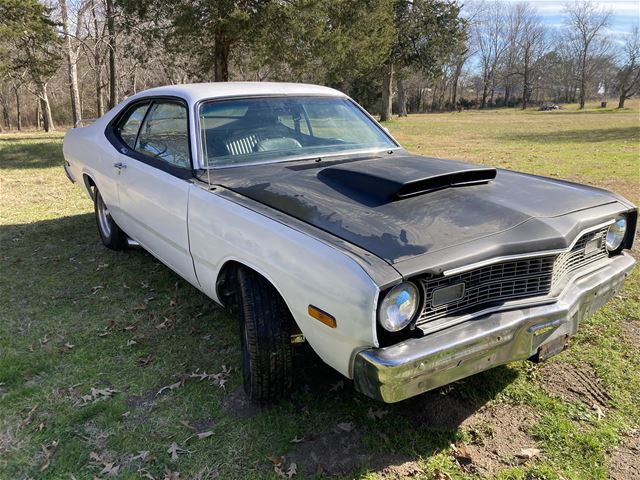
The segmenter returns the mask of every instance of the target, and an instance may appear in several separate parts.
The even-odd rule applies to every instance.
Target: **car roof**
[[[206,99],[240,96],[269,95],[290,95],[335,96],[346,97],[343,93],[331,88],[322,86],[298,83],[262,82],[214,82],[212,83],[199,83],[175,85],[152,88],[141,92],[128,99],[150,96],[177,96],[185,99],[191,104]]]

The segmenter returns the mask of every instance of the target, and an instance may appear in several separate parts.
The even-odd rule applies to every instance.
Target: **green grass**
[[[275,478],[271,457],[297,458],[300,473],[308,467],[303,445],[317,445],[317,456],[336,446],[320,444],[322,438],[346,441],[362,458],[363,467],[346,471],[345,478],[390,478],[380,471],[409,462],[423,472],[417,477],[432,478],[436,470],[458,479],[485,475],[459,466],[451,454],[450,443],[480,444],[484,441],[499,441],[504,432],[482,416],[483,412],[517,406],[531,412],[532,424],[523,430],[542,453],[523,465],[508,461],[492,472],[498,479],[578,479],[607,478],[612,452],[625,433],[640,426],[640,351],[626,340],[625,329],[640,328],[640,274],[634,272],[622,294],[584,324],[569,350],[551,361],[561,366],[589,365],[612,398],[601,419],[588,403],[562,400],[544,387],[544,369],[524,362],[494,369],[444,389],[396,405],[382,406],[354,392],[351,386],[309,354],[301,355],[293,399],[260,412],[234,402],[241,384],[238,333],[234,319],[142,250],[112,252],[102,247],[96,231],[91,202],[66,179],[62,169],[61,134],[26,133],[0,135],[0,478],[99,478],[105,462],[116,464],[121,478],[139,478],[146,473],[160,479],[168,472],[180,472],[182,478]],[[640,127],[636,101],[631,109],[543,112],[507,110],[419,115],[387,123],[393,134],[410,150],[428,155],[461,159],[602,185],[639,202]],[[223,389],[212,382],[186,378],[191,372],[219,373],[225,366],[232,370]],[[95,388],[117,390],[110,398],[82,405],[81,398]],[[167,451],[174,441],[185,450],[174,463]],[[213,435],[199,440],[185,423]],[[183,386],[157,394],[161,387],[186,379]],[[335,427],[346,421],[354,427],[351,433]],[[482,429],[468,427],[474,419],[487,423]],[[383,418],[370,418],[378,408],[387,412]],[[53,445],[49,466],[43,448]],[[136,457],[141,450],[150,452],[146,462]]]

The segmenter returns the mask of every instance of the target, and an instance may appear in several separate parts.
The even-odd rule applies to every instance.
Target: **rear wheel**
[[[274,402],[290,394],[292,383],[292,356],[290,328],[293,320],[287,306],[273,286],[262,276],[248,269],[238,269],[240,331],[241,337],[243,377],[244,388],[249,398],[257,402],[264,403]]]
[[[118,226],[110,215],[108,207],[104,202],[99,190],[95,187],[94,196],[94,208],[97,226],[103,244],[107,247],[114,250],[120,250],[125,248],[127,244],[127,236]]]

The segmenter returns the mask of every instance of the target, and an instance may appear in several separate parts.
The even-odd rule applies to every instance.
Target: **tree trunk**
[[[72,122],[75,127],[81,120],[81,116],[79,94],[78,83],[77,64],[78,58],[77,51],[73,48],[71,36],[69,32],[68,10],[66,0],[59,0],[62,19],[63,32],[66,39],[66,55],[71,104],[72,116]]]
[[[214,54],[214,82],[227,82],[229,79],[228,66],[229,62],[230,42],[222,32],[217,32],[215,37]]]
[[[582,58],[581,72],[580,83],[580,109],[584,109],[586,100],[586,55],[587,53],[585,48]]]
[[[382,84],[382,107],[381,112],[380,121],[389,121],[392,117],[392,92],[393,70],[393,66],[394,65],[390,64],[385,67]]]
[[[2,104],[2,110],[4,126],[9,130],[11,127],[9,111],[8,106],[8,100],[3,93],[1,96],[0,94],[0,101]]]
[[[526,110],[530,93],[529,90],[529,71],[525,61],[523,76],[523,97],[522,110]]]
[[[47,84],[43,83],[40,87],[40,92],[39,92],[41,108],[43,119],[43,124],[45,132],[50,132],[55,130],[53,119],[47,92]]]
[[[42,127],[42,115],[41,102],[39,97],[36,97],[37,101],[36,116],[36,127],[39,131]]]
[[[117,79],[116,52],[116,37],[113,0],[106,0],[107,29],[108,33],[109,61],[109,100],[108,105],[110,109],[114,108],[118,102],[117,88],[118,90]]]
[[[482,98],[480,108],[482,109],[486,108],[487,104],[488,90],[489,86],[488,81],[488,77],[486,74],[483,79],[483,87]]]
[[[406,98],[404,84],[402,79],[399,75],[396,81],[398,93],[398,113],[400,117],[407,117]]]
[[[15,96],[16,104],[17,126],[19,132],[22,128],[21,106],[20,101],[19,86],[14,85],[13,87]]]
[[[104,107],[102,89],[101,76],[102,66],[99,62],[100,62],[99,53],[94,56],[96,63],[96,97],[96,101],[97,117],[101,117],[104,113]]]
[[[626,95],[622,94],[621,94],[619,98],[618,110],[624,108],[626,97]]]

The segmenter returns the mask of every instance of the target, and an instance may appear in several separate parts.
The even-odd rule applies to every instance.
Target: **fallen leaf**
[[[136,329],[137,327],[137,325],[130,325],[123,327],[123,329],[122,330],[126,332],[128,331],[132,331]]]
[[[598,420],[602,420],[605,416],[603,409],[597,404],[594,404],[593,407],[594,411],[595,410],[597,417]]]
[[[184,380],[181,380],[173,384],[162,387],[157,393],[156,396],[160,395],[160,394],[166,390],[174,390],[184,385]]]
[[[130,339],[132,340],[128,340],[126,345],[129,347],[129,346],[133,346],[133,345],[137,344],[137,341]]]
[[[344,382],[345,381],[341,380],[334,384],[330,387],[330,391],[336,392],[339,390],[345,389],[344,388]]]
[[[45,463],[41,466],[40,471],[42,472],[48,469],[50,465],[52,457],[57,449],[59,442],[54,440],[52,443],[46,446],[42,444],[41,448],[45,458]]]
[[[432,479],[435,480],[452,480],[452,478],[448,473],[436,469],[433,473]]]
[[[524,448],[526,449],[521,449],[520,453],[516,454],[516,458],[518,458],[519,459],[521,464],[525,463],[528,460],[539,455],[541,452],[541,450],[536,448]]]
[[[114,476],[118,474],[119,470],[120,467],[114,463],[105,463],[103,469],[99,473],[105,475],[110,476]]]
[[[154,356],[151,352],[149,355],[140,357],[137,360],[137,362],[140,366],[145,367],[151,364],[154,358]]]
[[[213,432],[211,431],[205,431],[207,432],[202,432],[197,434],[198,439],[202,439],[207,438],[213,435]]]
[[[293,476],[297,474],[297,464],[294,462],[292,462],[287,470],[286,474],[289,479],[293,477]]]
[[[107,400],[111,398],[115,393],[120,393],[117,390],[108,388],[100,389],[93,387],[91,387],[90,393],[80,397],[79,401],[74,404],[74,406],[84,406],[90,402],[94,402]]]
[[[39,405],[34,405],[30,410],[25,418],[20,423],[18,427],[18,430],[27,426],[31,423],[33,415],[36,410],[38,406]]]
[[[296,435],[290,442],[295,444],[303,442],[305,439],[305,437],[299,438]]]
[[[145,310],[147,309],[147,304],[143,302],[139,302],[141,303],[134,304],[132,308],[132,310],[136,311]]]
[[[163,476],[163,480],[179,480],[180,478],[180,473],[171,471],[167,466],[164,467]]]
[[[92,295],[96,294],[99,290],[105,288],[101,285],[96,286],[92,287]]]
[[[170,307],[174,307],[180,304],[180,299],[177,297],[173,297],[175,298],[171,298],[169,303]]]
[[[137,455],[131,458],[131,461],[140,460],[148,464],[148,460],[150,456],[150,452],[148,451],[139,451]]]
[[[187,453],[188,451],[178,446],[177,442],[173,442],[167,451],[171,456],[171,460],[173,461],[177,461],[178,459],[178,455],[183,453]]]
[[[468,452],[465,443],[459,443],[456,445],[452,445],[453,456],[461,467],[469,466],[474,462],[471,456]]]
[[[67,341],[60,349],[60,351],[64,353],[67,353],[72,350],[75,346],[76,345],[71,344],[68,342]]]
[[[353,430],[353,424],[349,422],[345,422],[337,424],[338,429],[342,430],[346,432],[349,432]]]

